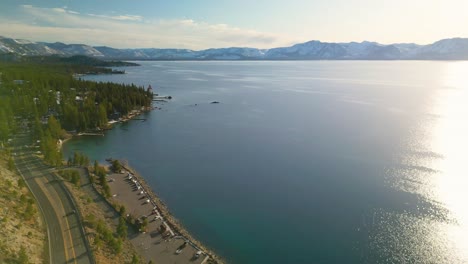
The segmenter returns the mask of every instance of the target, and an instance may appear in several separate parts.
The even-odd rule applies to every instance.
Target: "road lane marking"
[[[62,184],[55,181],[60,181],[59,177],[54,173],[55,169],[45,165],[39,161],[37,157],[30,157],[26,158],[24,156],[18,159],[23,167],[23,171],[30,175],[28,180],[32,180],[37,184],[38,190],[41,190],[53,208],[53,214],[55,215],[62,233],[63,240],[61,244],[65,246],[64,254],[68,263],[69,260],[69,253],[72,253],[73,257],[73,263],[77,263],[76,253],[72,231],[70,227],[71,222],[69,221],[67,212],[65,210],[65,204],[60,194],[59,196],[59,191],[65,191],[65,196],[69,197],[65,190],[56,188],[60,187],[52,184]],[[68,241],[66,241],[64,232],[68,232],[68,239],[69,237],[71,247],[67,248]],[[60,217],[60,208],[66,217]],[[49,244],[52,239],[48,229]],[[59,241],[58,237],[54,235],[54,241]],[[49,253],[52,249],[49,245]],[[80,244],[77,244],[77,248],[79,249]],[[50,254],[50,258],[52,261],[52,254]],[[53,177],[49,181],[48,177]],[[74,207],[73,202],[70,207]],[[58,204],[54,203],[58,200]],[[64,225],[66,225],[65,229],[63,229]],[[63,219],[63,218],[65,218],[65,223]],[[72,252],[69,252],[70,248]],[[27,179],[23,176],[25,180]]]
[[[29,190],[32,194],[36,201],[36,202],[42,213],[42,217],[44,222],[46,226],[47,234],[48,238],[49,256],[49,260],[51,264],[52,262],[52,255],[51,238],[49,224],[46,219],[45,213],[40,203],[32,189],[29,184],[27,179],[24,177],[23,173],[19,168],[16,163],[16,159],[14,159],[15,166],[25,182],[28,187]]]
[[[52,184],[55,184],[52,182],[58,179],[53,179],[52,181],[47,179],[47,172],[37,171],[38,177],[36,178],[37,180],[41,179],[42,184],[43,188],[47,191],[46,195],[49,200],[54,208],[56,212],[60,212],[60,208],[65,216],[65,221],[66,227],[62,228],[61,227],[62,233],[68,233],[69,241],[64,237],[65,254],[68,262],[69,259],[69,252],[70,248],[73,256],[74,263],[76,263],[76,254],[70,227],[68,220],[68,216],[61,199],[60,196]],[[52,201],[54,201],[51,196],[53,192],[58,199],[58,205]],[[34,168],[38,170],[37,166],[41,164],[36,161],[32,161]],[[59,224],[60,222],[62,227],[63,224],[63,218],[58,217]],[[50,186],[46,186],[47,183]],[[70,245],[70,247],[67,246]]]
[[[41,178],[36,178],[32,179],[37,181],[35,182],[40,186],[44,186],[39,188],[45,190],[44,193],[54,209],[54,210],[56,213],[59,225],[62,225],[60,224],[62,221],[60,219],[59,215],[57,214],[59,211],[53,200],[50,196],[49,190],[46,187],[44,182],[44,178],[40,179]],[[68,255],[68,248],[65,238],[63,241],[64,245],[64,249],[65,257],[67,261],[67,263],[69,258]],[[29,169],[31,168],[26,167]]]
[[[69,236],[70,241],[72,250],[74,263],[76,263],[76,255],[74,246],[74,242],[72,237],[71,230],[68,219],[69,215],[69,213],[67,213],[63,204],[62,199],[58,199],[60,200],[59,204],[65,214],[65,221],[67,229],[66,230]],[[56,193],[59,198],[60,196],[56,190],[55,188],[52,188],[55,193]],[[57,176],[53,177],[56,178]]]
[[[76,254],[75,252],[73,240],[69,223],[68,218],[69,216],[65,209],[64,205],[63,204],[62,199],[60,199],[60,196],[56,190],[52,185],[51,188],[51,192],[54,192],[57,196],[59,199],[58,205],[62,210],[64,214],[65,221],[66,227],[62,232],[68,233],[70,247],[73,255],[73,260],[75,264],[76,262]],[[68,260],[68,255],[67,257],[67,262]],[[68,250],[69,250],[68,246],[67,249]],[[63,222],[63,218],[62,221],[60,222]]]

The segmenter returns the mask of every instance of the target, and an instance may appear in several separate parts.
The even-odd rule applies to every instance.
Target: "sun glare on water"
[[[458,252],[452,252],[459,256],[459,260],[468,261],[468,165],[468,62],[457,62],[448,64],[442,81],[443,89],[440,89],[436,95],[433,113],[439,117],[432,130],[431,149],[435,152],[441,154],[442,158],[437,160],[432,164],[433,168],[441,172],[434,182],[435,189],[433,190],[434,198],[444,207],[449,211],[448,219],[453,219],[453,223],[447,226],[447,239]]]
[[[383,215],[383,221],[374,240],[383,259],[388,263],[468,263],[468,157],[467,153],[468,147],[468,62],[438,62],[436,76],[426,76],[429,81],[426,88],[421,94],[430,96],[416,98],[415,103],[422,105],[422,112],[414,113],[415,119],[404,153],[401,160],[401,166],[395,171],[391,171],[390,176],[395,178],[394,186],[397,190],[408,194],[412,197],[400,211],[389,209],[388,213]]]

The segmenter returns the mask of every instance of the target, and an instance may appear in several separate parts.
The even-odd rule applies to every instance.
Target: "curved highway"
[[[53,172],[54,168],[48,166],[43,163],[41,159],[33,155],[33,151],[24,147],[25,144],[30,144],[26,135],[16,137],[16,149],[14,155],[16,166],[19,172],[25,180],[27,184],[37,201],[44,217],[47,228],[49,248],[50,263],[75,263],[79,264],[94,263],[92,256],[92,252],[88,249],[83,227],[77,214],[75,205],[64,185]]]

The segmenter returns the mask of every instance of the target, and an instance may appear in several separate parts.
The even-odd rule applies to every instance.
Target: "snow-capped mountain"
[[[14,39],[8,38],[0,37],[0,50],[4,53],[16,53],[16,54],[29,56],[34,55],[47,55],[60,54],[59,52],[49,48],[47,45],[40,43],[36,43],[25,40]]]
[[[62,54],[69,56],[72,55],[83,55],[95,57],[103,57],[104,55],[93,47],[87,45],[81,44],[66,44],[58,42],[54,43],[42,43],[46,46],[53,50],[55,50]]]
[[[196,52],[192,55],[200,59],[221,60],[238,60],[247,59],[260,58],[264,56],[264,50],[252,48],[221,48],[217,49],[209,49]]]
[[[468,39],[464,38],[453,38],[451,39],[447,39],[441,40],[429,45],[421,46],[408,54],[408,57],[416,57],[420,59],[437,59],[460,60],[464,60],[468,59]]]
[[[335,43],[323,43],[319,41],[310,41],[308,42],[294,45],[290,47],[276,48],[271,49],[266,52],[265,57],[271,59],[333,59],[342,58],[346,55],[346,51],[342,45]]]
[[[385,60],[408,59],[443,60],[463,60],[468,59],[468,39],[458,38],[440,40],[430,45],[419,45],[411,43],[406,43],[385,45],[374,42],[327,43],[315,40],[286,47],[267,49],[261,49],[242,47],[208,49],[197,51],[186,49],[163,49],[153,48],[131,49],[118,49],[104,46],[94,47],[83,44],[74,44],[34,42],[3,37],[0,37],[0,53],[11,53],[23,56],[52,55],[66,56],[83,55],[107,59],[136,60]]]

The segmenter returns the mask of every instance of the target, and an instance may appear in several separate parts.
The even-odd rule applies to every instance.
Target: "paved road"
[[[50,262],[53,264],[58,263],[75,263],[79,264],[94,263],[91,258],[86,246],[86,242],[83,230],[77,214],[73,212],[76,209],[66,191],[64,186],[53,173],[53,168],[46,165],[38,158],[33,155],[32,151],[21,147],[16,148],[15,162],[18,170],[25,179],[28,185],[39,204],[40,208],[43,213],[48,230]],[[26,137],[18,137],[17,144],[21,146],[28,142]]]

